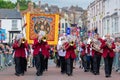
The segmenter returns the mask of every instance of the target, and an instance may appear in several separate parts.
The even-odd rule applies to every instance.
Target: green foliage
[[[15,4],[8,0],[7,1],[3,0],[0,0],[0,8],[5,8],[10,9],[15,8]]]
[[[9,0],[0,0],[0,8],[8,9],[12,9],[16,7],[17,5],[17,3],[19,3],[21,12],[22,10],[26,10],[28,7],[28,3],[32,1],[33,0],[17,0],[17,2],[15,3],[14,3]],[[35,2],[34,5],[35,6],[36,6]]]
[[[33,0],[17,0],[16,4],[16,6],[18,2],[20,6],[20,10],[23,11],[21,10],[26,10],[28,7],[28,3],[32,1]],[[34,4],[35,6],[35,3]]]

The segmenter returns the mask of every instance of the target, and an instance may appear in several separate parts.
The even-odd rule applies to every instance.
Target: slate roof
[[[19,11],[16,10],[18,9],[0,9],[0,19],[7,19],[5,18],[10,19],[22,19],[22,17]]]

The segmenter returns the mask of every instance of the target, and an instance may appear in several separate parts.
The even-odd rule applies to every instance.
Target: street
[[[0,71],[0,80],[120,80],[120,74],[117,73],[113,71],[112,76],[113,77],[107,78],[105,78],[104,74],[104,70],[102,69],[101,68],[100,75],[96,75],[96,76],[89,72],[83,72],[83,69],[78,68],[78,66],[76,66],[75,70],[74,68],[73,76],[68,76],[65,74],[61,74],[60,72],[60,68],[57,68],[53,62],[51,61],[49,61],[49,67],[48,71],[44,72],[43,76],[37,76],[35,75],[36,71],[34,66],[34,68],[28,68],[28,70],[25,74],[24,76],[20,76],[18,77],[14,75],[15,71],[14,70],[14,66],[10,67],[9,67],[3,71]]]

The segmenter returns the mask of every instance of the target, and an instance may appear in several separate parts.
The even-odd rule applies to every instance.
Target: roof
[[[22,17],[19,11],[16,10],[18,9],[0,9],[0,19],[6,19],[4,18],[11,19],[21,19]]]

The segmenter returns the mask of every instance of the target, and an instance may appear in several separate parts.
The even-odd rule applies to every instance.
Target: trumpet
[[[69,46],[73,46],[74,44],[74,42],[72,40],[69,44],[71,45]]]
[[[46,36],[45,35],[42,39],[43,42],[46,42],[47,40]]]
[[[21,43],[25,43],[26,41],[26,39],[24,38],[22,38]]]

